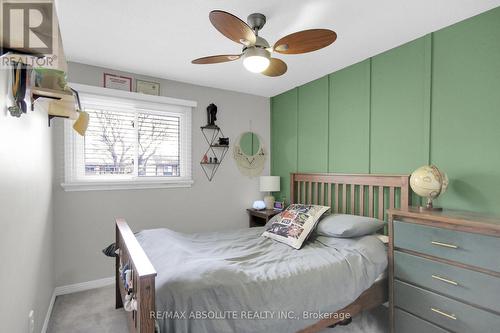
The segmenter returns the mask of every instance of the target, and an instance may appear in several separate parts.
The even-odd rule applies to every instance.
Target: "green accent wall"
[[[438,200],[440,205],[449,208],[472,210],[500,215],[500,81],[500,7],[420,38],[272,98],[271,103],[271,161],[272,174],[282,176],[282,197],[289,199],[289,172],[394,173],[408,174],[421,165],[432,163],[448,173],[450,184],[448,191]]]
[[[298,88],[298,170],[306,172],[326,172],[328,167],[328,107],[328,76],[322,78],[306,84]]]
[[[272,129],[271,134],[271,156],[272,154],[271,164],[272,174],[281,177],[281,190],[280,197],[289,201],[290,197],[290,190],[289,174],[298,170],[297,166],[298,128],[297,130],[298,102],[298,89],[293,89],[272,98],[271,103],[271,125]]]
[[[387,173],[402,174],[407,173],[418,166],[428,164],[429,160],[429,146],[430,88],[430,43],[431,37],[429,35],[372,58],[371,63],[371,113],[370,172],[375,173]]]
[[[443,205],[472,210],[492,212],[500,215],[500,7],[474,18],[435,33],[433,37],[433,71],[432,94],[431,143],[430,153],[431,161],[447,172],[452,180],[450,190],[444,194],[439,203]]]
[[[329,131],[328,172],[351,173],[369,173],[369,165],[370,103],[370,60],[367,60],[334,73],[329,76]]]

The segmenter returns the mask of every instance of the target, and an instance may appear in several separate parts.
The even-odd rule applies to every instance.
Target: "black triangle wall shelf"
[[[209,181],[211,182],[225,157],[227,152],[229,148],[229,145],[221,145],[217,142],[219,137],[224,137],[222,130],[216,125],[207,125],[201,127],[201,131],[208,145],[208,148],[205,153],[200,162],[200,165],[206,176]],[[208,161],[204,161],[203,158],[206,154]]]

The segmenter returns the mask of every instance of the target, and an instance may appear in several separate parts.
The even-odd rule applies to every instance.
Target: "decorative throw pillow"
[[[374,233],[386,224],[382,221],[375,218],[345,214],[334,214],[324,217],[318,224],[316,230],[316,234],[323,236],[345,238],[358,237]]]
[[[288,245],[299,250],[303,243],[308,237],[316,225],[317,222],[324,213],[330,209],[331,207],[314,205],[292,204],[284,211],[274,217],[272,223],[266,224],[266,231],[261,235],[270,238]]]
[[[266,231],[267,230],[269,226],[276,222],[280,220],[281,213],[279,214],[278,214],[274,216],[266,223],[264,227],[265,227]]]

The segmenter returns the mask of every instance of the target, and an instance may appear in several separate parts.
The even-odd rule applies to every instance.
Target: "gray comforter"
[[[264,228],[250,228],[224,232],[185,234],[165,229],[146,230],[139,233],[137,238],[157,271],[156,292],[157,320],[162,333],[179,332],[185,333],[194,332],[220,333],[231,332],[294,332],[319,320],[326,313],[338,310],[349,304],[374,283],[387,266],[386,246],[374,236],[367,236],[354,239],[343,239],[327,237],[313,237],[299,250],[261,236]]]

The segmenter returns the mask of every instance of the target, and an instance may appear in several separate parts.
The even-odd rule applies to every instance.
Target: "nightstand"
[[[272,209],[257,210],[252,208],[247,209],[247,210],[249,217],[249,227],[256,227],[263,226],[274,216],[282,212]]]

